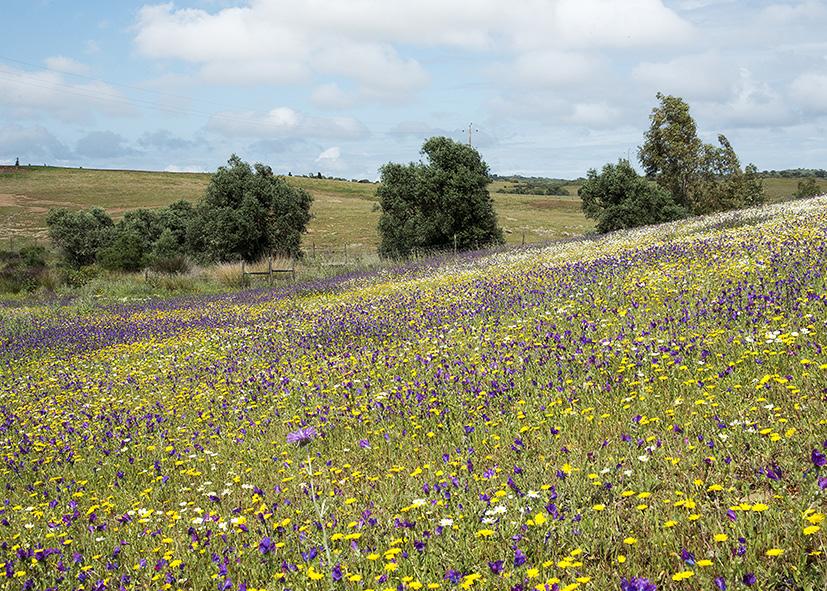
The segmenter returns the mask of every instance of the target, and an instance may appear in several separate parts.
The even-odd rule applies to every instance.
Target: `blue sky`
[[[436,134],[465,139],[463,129],[473,122],[474,142],[495,173],[572,177],[636,151],[658,90],[686,98],[705,141],[726,133],[743,160],[762,168],[827,167],[827,1],[647,0],[289,0],[184,0],[173,3],[33,0],[3,11],[4,24],[0,44],[0,160],[90,167],[196,171],[216,169],[233,151],[248,160],[265,162],[281,173],[319,172],[350,178],[375,178],[383,162],[416,160],[423,139]]]

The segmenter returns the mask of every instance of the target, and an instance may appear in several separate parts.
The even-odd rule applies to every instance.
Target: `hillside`
[[[209,174],[125,171],[32,167],[13,172],[0,173],[0,240],[14,236],[19,239],[45,236],[45,217],[49,208],[58,207],[80,208],[94,206],[105,207],[115,218],[125,210],[141,207],[160,207],[179,199],[198,200],[209,182]],[[304,243],[325,247],[342,247],[346,244],[352,249],[373,250],[378,243],[376,228],[379,214],[376,210],[375,184],[297,177],[285,177],[289,183],[307,189],[315,198],[312,210],[314,216]],[[539,196],[501,194],[494,190],[507,185],[498,181],[491,188],[500,222],[506,230],[506,238],[509,243],[521,243],[524,231],[526,242],[536,242],[583,233],[593,225],[582,215],[577,197],[562,198]]]
[[[473,589],[646,590],[823,588],[827,491],[827,333],[825,301],[827,198],[817,198],[521,249],[436,258],[370,273],[223,295],[102,306],[65,299],[0,309],[12,321],[0,322],[0,396],[3,412],[0,477],[4,483],[3,534],[10,542],[0,547],[0,588],[102,588],[148,589],[163,581],[173,589]]]

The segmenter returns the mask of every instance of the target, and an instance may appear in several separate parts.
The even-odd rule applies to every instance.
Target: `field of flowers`
[[[827,197],[536,248],[436,260],[388,271],[278,289],[81,310],[70,302],[6,309],[0,340],[0,589],[374,589],[552,589],[556,590],[825,589],[827,466]]]

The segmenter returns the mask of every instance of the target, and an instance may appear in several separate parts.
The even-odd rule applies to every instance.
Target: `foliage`
[[[697,182],[693,189],[694,212],[699,214],[723,211],[762,204],[764,199],[762,182],[753,164],[742,171],[737,155],[726,137],[721,134],[718,138],[720,148],[706,143],[702,149]]]
[[[177,274],[186,273],[189,268],[187,258],[182,246],[179,243],[172,229],[165,228],[153,246],[150,256],[150,267],[155,271],[170,274]]]
[[[764,203],[763,185],[753,164],[742,170],[737,155],[724,135],[718,135],[720,147],[702,143],[698,137],[696,125],[689,111],[689,106],[682,98],[658,93],[659,106],[654,108],[650,116],[650,126],[644,136],[644,142],[638,151],[639,159],[647,176],[669,191],[681,207],[696,214],[733,209]]]
[[[676,220],[685,217],[687,213],[686,209],[679,205],[665,189],[638,175],[627,159],[620,159],[616,165],[606,164],[599,174],[595,169],[588,170],[587,179],[579,190],[583,210],[586,216],[596,220],[597,230],[602,233],[622,229]]]
[[[105,269],[113,271],[134,272],[139,271],[145,267],[147,263],[146,251],[143,237],[137,232],[123,229],[119,229],[114,240],[110,244],[99,251],[97,257],[98,263]]]
[[[524,180],[516,182],[511,186],[498,189],[498,193],[510,194],[531,195],[568,196],[569,192],[564,187],[568,181],[544,180]]]
[[[381,168],[381,185],[377,190],[382,214],[379,221],[380,255],[392,258],[407,257],[414,253],[451,248],[466,250],[504,242],[502,231],[498,225],[492,199],[487,189],[489,178],[488,166],[475,149],[444,137],[432,137],[424,143],[421,152],[427,159],[427,163],[414,163],[406,164],[388,163]]]
[[[813,197],[824,194],[824,191],[814,178],[808,178],[808,179],[800,181],[798,183],[797,191],[795,192],[794,197],[799,198],[804,198]]]
[[[23,247],[19,252],[0,252],[0,292],[15,293],[22,291],[31,291],[40,286],[48,271],[45,248],[37,246]]]
[[[94,207],[87,210],[73,211],[63,208],[51,210],[46,218],[51,241],[58,249],[64,260],[73,268],[78,268],[94,263],[99,250],[109,245],[115,237],[115,226],[110,216],[101,208]]]
[[[696,123],[689,113],[689,105],[681,98],[658,93],[659,106],[653,109],[650,115],[650,126],[644,136],[644,142],[638,151],[639,159],[646,175],[654,180],[672,194],[677,204],[687,210],[693,210],[692,192],[695,182],[695,176],[703,146],[697,135]]]
[[[310,209],[312,198],[307,191],[289,186],[285,181],[274,175],[269,167],[259,164],[252,167],[234,154],[213,176],[203,198],[194,209],[192,222],[188,230],[188,243],[191,252],[209,261],[220,262],[237,260],[256,261],[269,252],[296,257],[301,256],[300,246],[301,238],[311,218]]]

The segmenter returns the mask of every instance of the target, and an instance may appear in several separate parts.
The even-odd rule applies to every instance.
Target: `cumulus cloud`
[[[91,158],[106,159],[117,158],[125,156],[137,154],[138,152],[128,144],[128,140],[119,134],[111,131],[92,131],[77,141],[75,151],[78,155]]]
[[[351,117],[320,117],[310,116],[288,107],[277,107],[265,113],[251,111],[218,113],[210,117],[207,129],[227,137],[246,137],[262,139],[297,138],[305,138],[312,137],[321,138],[356,139],[365,137],[368,133],[367,128],[359,121]]]
[[[574,106],[571,114],[567,120],[572,123],[589,127],[603,127],[617,124],[620,113],[620,109],[605,102],[597,102],[593,103],[579,103]]]
[[[65,161],[71,158],[72,154],[71,150],[48,130],[41,126],[28,127],[16,124],[0,127],[0,161],[10,162],[19,157],[22,163],[39,163],[45,161]]]
[[[168,130],[161,129],[153,132],[146,132],[139,137],[137,141],[138,145],[146,149],[154,149],[164,151],[182,150],[192,148],[197,144],[193,141],[175,136]]]
[[[253,0],[246,4],[214,11],[187,8],[177,9],[171,4],[146,5],[138,13],[135,42],[140,53],[153,58],[179,60],[197,65],[207,81],[228,83],[288,83],[328,76],[341,77],[357,84],[362,97],[382,99],[405,98],[428,84],[429,74],[418,60],[402,54],[402,47],[443,47],[474,51],[490,51],[518,56],[526,52],[540,52],[536,55],[524,57],[522,66],[536,73],[532,66],[545,52],[605,48],[624,48],[678,43],[692,37],[692,27],[660,0],[547,0],[518,0],[505,4],[497,0],[480,0],[471,7],[462,0],[424,0],[414,3],[403,0]],[[318,91],[316,101],[337,100],[329,87]]]
[[[738,80],[738,69],[728,63],[716,53],[709,52],[700,54],[683,55],[667,61],[657,62],[642,62],[633,69],[633,77],[653,93],[657,91],[683,96],[688,99],[719,100],[726,98],[730,94],[733,84]]]
[[[794,122],[793,114],[786,101],[775,89],[765,82],[756,80],[749,69],[741,68],[738,79],[734,85],[732,95],[726,100],[721,102],[707,103],[699,103],[698,110],[702,117],[718,126],[729,127],[767,127],[788,125]]]
[[[50,115],[66,121],[74,122],[88,120],[98,114],[121,117],[134,115],[135,110],[127,98],[115,88],[102,82],[94,81],[79,83],[73,83],[66,80],[61,73],[46,70],[42,71],[25,71],[0,64],[0,104],[20,118],[35,118]]]
[[[809,72],[800,75],[791,83],[790,94],[796,102],[808,112],[819,113],[827,113],[827,73],[819,73]]]

